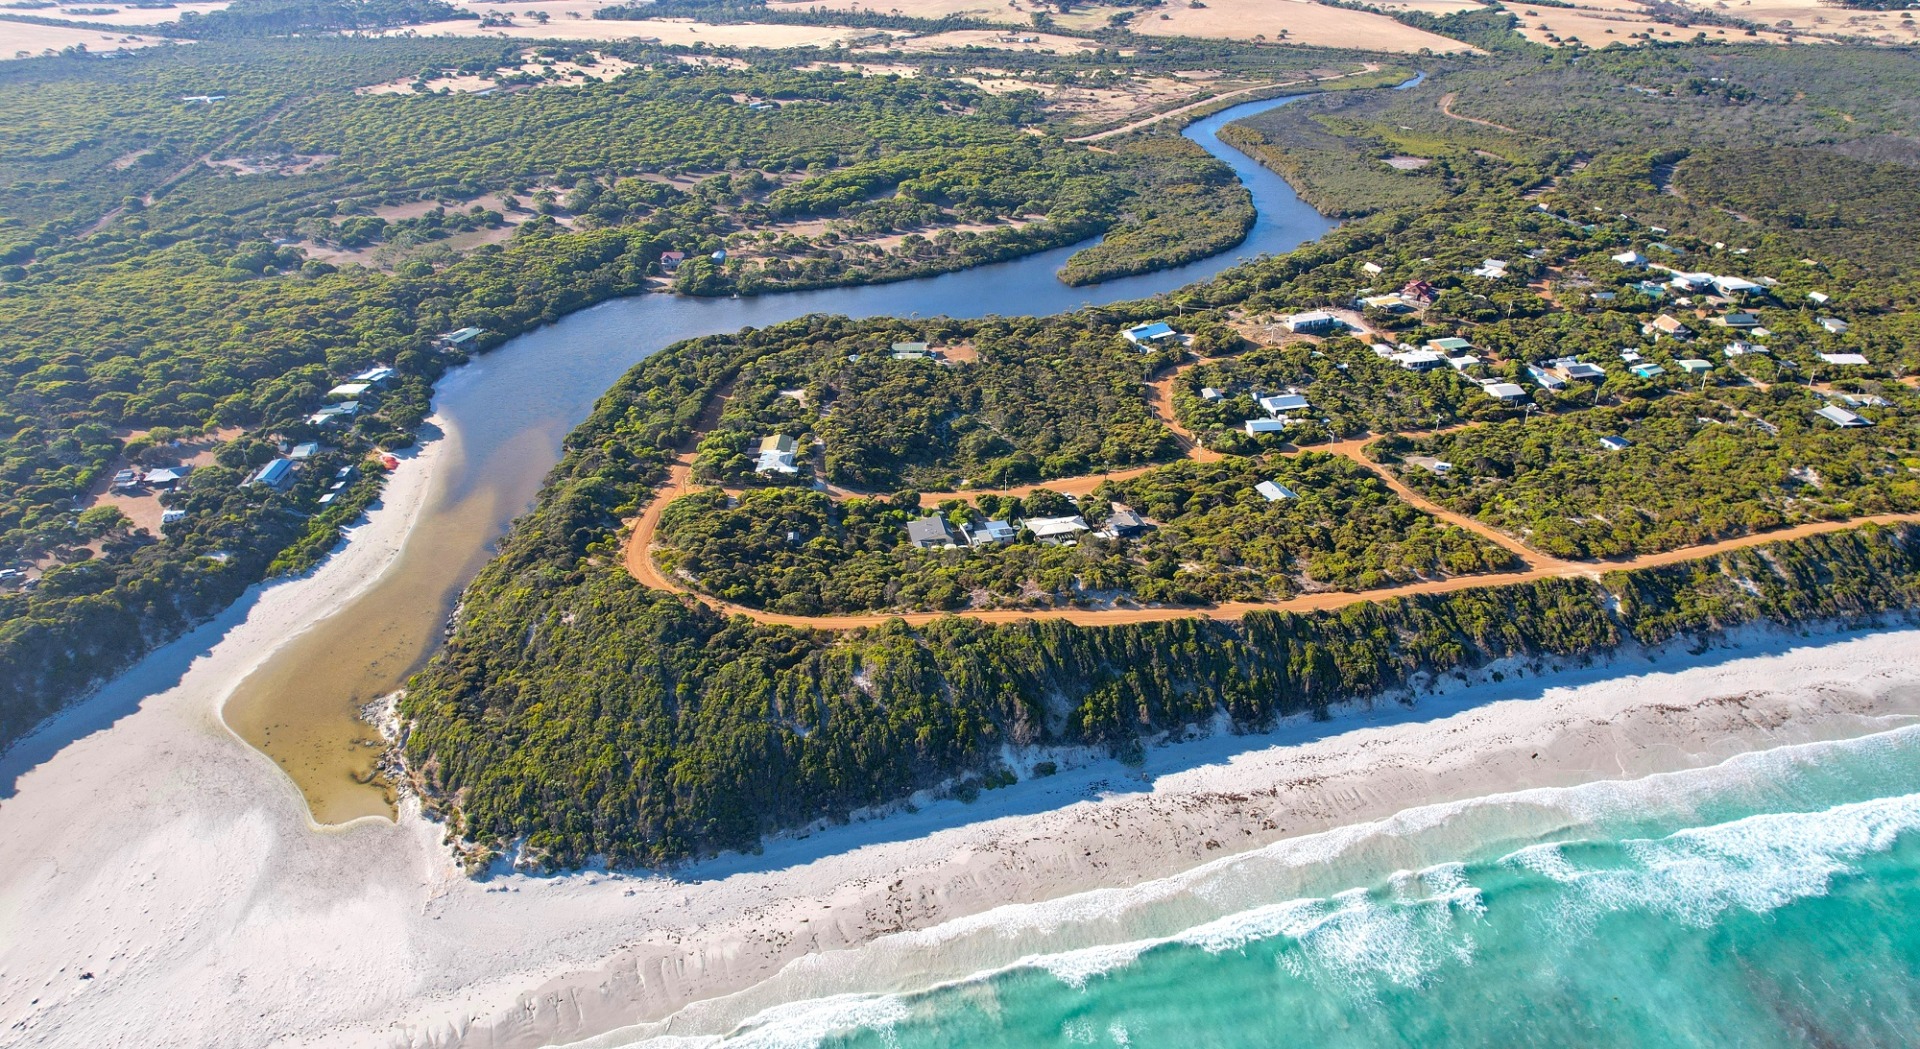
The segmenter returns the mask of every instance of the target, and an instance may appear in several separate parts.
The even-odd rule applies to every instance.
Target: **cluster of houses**
[[[331,388],[326,395],[328,403],[307,417],[307,424],[317,428],[325,428],[358,417],[365,396],[391,380],[397,373],[391,366],[377,365],[360,372]],[[304,442],[293,446],[285,455],[274,459],[252,472],[241,483],[242,487],[263,486],[281,491],[291,483],[297,464],[316,455],[321,449],[319,442]],[[484,333],[481,329],[468,328],[440,336],[438,343],[458,349]],[[322,505],[331,503],[331,497],[322,497]],[[334,486],[335,490],[345,486],[341,483]]]
[[[1032,517],[1015,522],[1004,520],[988,520],[956,529],[945,519],[937,515],[929,515],[907,523],[907,543],[919,549],[979,548],[1012,542],[1023,531],[1031,533],[1038,542],[1051,545],[1070,545],[1082,534],[1091,534],[1104,538],[1133,538],[1151,529],[1152,525],[1131,509],[1118,508],[1097,531],[1082,516]]]

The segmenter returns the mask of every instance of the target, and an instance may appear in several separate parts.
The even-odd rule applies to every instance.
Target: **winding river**
[[[444,378],[435,396],[437,415],[445,429],[430,493],[394,564],[347,608],[286,643],[238,688],[223,711],[229,726],[276,761],[302,790],[318,823],[337,824],[367,815],[391,815],[393,802],[374,772],[383,741],[359,713],[366,704],[400,687],[433,651],[460,591],[491,555],[510,522],[529,508],[544,475],[557,460],[564,435],[588,415],[595,401],[631,366],[676,341],[750,326],[763,327],[813,313],[876,316],[1046,315],[1092,305],[1145,298],[1209,278],[1255,255],[1284,253],[1325,234],[1337,225],[1302,201],[1283,179],[1217,139],[1223,125],[1295,101],[1292,96],[1236,105],[1189,125],[1183,133],[1233,168],[1252,195],[1258,217],[1249,235],[1235,250],[1179,267],[1078,289],[1062,284],[1054,274],[1079,245],[920,280],[735,299],[706,299],[654,294],[610,301],[519,337]]]

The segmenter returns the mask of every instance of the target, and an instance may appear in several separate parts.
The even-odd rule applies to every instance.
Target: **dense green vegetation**
[[[1051,621],[994,627],[962,618],[833,634],[764,627],[643,589],[618,566],[621,521],[635,513],[707,400],[733,389],[701,468],[713,479],[744,483],[737,452],[763,431],[823,440],[827,459],[856,450],[877,491],[988,482],[990,437],[1019,449],[1035,432],[1003,421],[1030,412],[1064,435],[1074,414],[1041,407],[1090,395],[1048,386],[1072,375],[1124,426],[1158,357],[1126,356],[1112,329],[1173,314],[1207,360],[1174,384],[1178,416],[1213,446],[1232,449],[1255,392],[1297,386],[1315,405],[1294,441],[1473,422],[1455,434],[1382,440],[1391,460],[1431,453],[1455,464],[1450,477],[1409,469],[1407,481],[1568,557],[1654,549],[1786,523],[1915,505],[1914,392],[1898,381],[1920,366],[1915,260],[1899,250],[1900,168],[1914,163],[1914,112],[1910,55],[1850,49],[1675,48],[1553,54],[1512,39],[1496,12],[1428,20],[1462,33],[1485,30],[1493,57],[1436,59],[1433,81],[1408,91],[1290,109],[1259,132],[1285,152],[1299,130],[1325,136],[1294,172],[1313,194],[1373,213],[1286,257],[1260,260],[1155,303],[1018,327],[1031,353],[1006,352],[936,324],[843,326],[827,321],[690,344],[635,369],[572,438],[546,493],[470,590],[448,648],[412,683],[406,756],[425,794],[480,859],[520,845],[534,863],[668,862],[939,784],[998,782],[1001,745],[1108,744],[1124,756],[1153,734],[1226,717],[1243,728],[1513,657],[1580,656],[1754,622],[1866,616],[1920,603],[1920,530],[1871,528],[1766,546],[1672,567],[1348,606],[1334,612],[1086,629]],[[1072,503],[1057,495],[925,506],[911,494],[839,502],[799,485],[689,498],[666,513],[667,566],[734,600],[781,610],[940,608],[975,603],[1223,600],[1499,568],[1506,555],[1421,517],[1341,459],[1268,455],[1161,467]],[[1260,331],[1276,316],[1402,287],[1426,281],[1433,300],[1415,310],[1366,314],[1395,343],[1467,336],[1485,362],[1465,375],[1405,373],[1350,338],[1303,342]],[[910,516],[1084,512],[1096,524],[1124,504],[1159,526],[1134,540],[925,553],[901,551],[898,532]],[[1770,352],[1725,356],[1738,331],[1712,325],[1732,304],[1632,287],[1655,274],[1611,260],[1630,248],[1677,267],[1770,281],[1750,298]],[[1833,392],[1878,397],[1872,430],[1840,431],[1810,415]],[[1525,369],[1564,355],[1602,365],[1605,379],[1548,391]],[[885,344],[915,337],[981,352],[956,365],[891,361]],[[1653,341],[1643,327],[1668,312],[1699,333],[1692,342]],[[1521,381],[1523,403],[1505,407],[1471,385],[1473,377]],[[1252,482],[1273,476],[1303,497],[1273,506],[1245,496]],[[1385,152],[1433,159],[1421,174],[1380,176]],[[1713,177],[1756,150],[1772,151],[1762,177]],[[1768,207],[1765,180],[1811,182]],[[1826,364],[1816,354],[1858,351],[1867,367]],[[1508,261],[1505,279],[1472,274],[1488,258]],[[1505,127],[1448,118],[1437,103],[1456,92],[1455,112]],[[1628,349],[1666,373],[1631,375]],[[1599,436],[1630,439],[1627,451],[1603,452]],[[1698,356],[1712,367],[1692,376],[1678,362]]]
[[[1843,430],[1812,413],[1829,402],[1799,387],[1777,386],[1766,392],[1744,387],[1642,400],[1556,417],[1478,427],[1437,438],[1392,440],[1385,445],[1386,455],[1430,455],[1455,466],[1445,477],[1415,468],[1405,473],[1406,482],[1449,507],[1481,518],[1557,556],[1587,558],[1659,551],[1806,521],[1920,510],[1920,397],[1898,384],[1873,384],[1887,407],[1861,407],[1878,426]],[[1618,452],[1600,447],[1601,436],[1624,436],[1633,446]]]
[[[1078,502],[1044,490],[1016,499],[990,495],[927,506],[915,497],[835,503],[824,493],[787,489],[748,492],[734,506],[719,489],[696,493],[668,506],[661,523],[662,568],[685,575],[697,588],[731,602],[792,614],[1069,605],[1195,604],[1284,598],[1315,589],[1362,591],[1418,579],[1496,570],[1510,564],[1510,554],[1475,536],[1443,525],[1400,500],[1366,469],[1341,456],[1312,455],[1263,461],[1247,459],[1173,465],[1104,486]],[[955,534],[989,519],[1082,515],[1096,530],[1108,522],[1119,504],[1144,514],[1155,527],[1136,537],[1109,537],[1083,532],[1071,546],[1039,544],[1026,535],[1011,544],[951,550],[918,550],[904,543],[906,521],[932,511],[947,519]],[[1299,497],[1270,503],[1253,489],[1267,479],[1287,486]]]
[[[794,435],[803,448],[823,441],[824,478],[832,483],[871,492],[1005,486],[1171,459],[1179,453],[1173,434],[1153,418],[1142,397],[1142,379],[1169,355],[1140,353],[1118,337],[1119,322],[1087,325],[1082,317],[917,323],[810,318],[801,326],[783,326],[777,351],[758,356],[742,370],[696,462],[697,478],[728,483],[752,482],[751,445],[769,433]],[[946,361],[892,359],[892,343],[923,341],[954,356]]]
[[[294,444],[320,438],[335,458],[304,467],[304,476],[412,441],[433,381],[462,355],[432,350],[433,335],[471,324],[487,331],[477,348],[592,303],[665,286],[660,256],[675,249],[694,257],[676,278],[680,291],[715,294],[903,278],[1114,234],[1074,267],[1075,279],[1131,272],[1208,253],[1241,236],[1250,211],[1227,169],[1176,137],[1094,153],[1050,135],[1032,97],[997,98],[948,77],[896,78],[800,71],[767,56],[743,68],[686,65],[652,45],[605,45],[642,68],[610,82],[474,95],[361,95],[356,87],[517,65],[531,44],[489,40],[351,40],[310,37],[270,44],[209,41],[103,61],[72,57],[0,64],[0,291],[0,566],[26,568],[29,588],[0,590],[0,741],[11,738],[62,702],[228,602],[268,572],[310,565],[369,496],[332,499],[303,481],[285,494],[237,487],[238,478]],[[243,431],[164,505],[186,513],[160,536],[134,531],[103,538],[80,518],[118,468],[168,465],[174,441]],[[336,17],[386,18],[391,6],[262,3],[232,8],[235,37]],[[309,422],[335,382],[377,363],[399,374],[349,425]],[[585,47],[539,45],[546,60],[593,60]],[[1039,461],[1101,454],[1074,437]]]

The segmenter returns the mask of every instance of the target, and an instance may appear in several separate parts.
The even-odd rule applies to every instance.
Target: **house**
[[[935,514],[908,522],[907,541],[918,549],[934,549],[951,548],[957,545],[954,537],[946,521]]]
[[[1602,302],[1612,302],[1617,298],[1617,294],[1612,291],[1597,291],[1590,294],[1591,299]]]
[[[1814,413],[1841,428],[1856,428],[1873,426],[1872,422],[1860,416],[1853,412],[1835,405],[1827,405]]]
[[[1526,399],[1527,395],[1525,389],[1520,385],[1509,382],[1492,382],[1481,387],[1489,397],[1505,402],[1510,403]]]
[[[1731,328],[1746,329],[1756,328],[1760,327],[1760,318],[1751,312],[1743,311],[1735,311],[1711,320],[1714,325]]]
[[[1384,267],[1374,262],[1367,262],[1362,264],[1362,269],[1370,275],[1378,276],[1384,272]]]
[[[1604,381],[1606,374],[1603,367],[1571,358],[1559,358],[1547,363],[1558,376],[1569,381]]]
[[[316,427],[329,425],[340,419],[349,419],[356,415],[360,407],[360,402],[350,400],[330,405],[308,416],[308,423]]]
[[[482,328],[469,326],[461,328],[454,331],[441,334],[437,337],[440,344],[448,349],[464,349],[485,332]]]
[[[1481,266],[1472,271],[1472,275],[1489,279],[1502,279],[1506,277],[1508,264],[1505,260],[1493,259],[1484,259]]]
[[[727,256],[727,252],[723,249],[713,251],[709,257],[710,261],[717,264],[726,262]]]
[[[1471,354],[1467,354],[1459,357],[1446,358],[1446,364],[1458,372],[1463,372],[1470,368],[1477,367],[1483,363],[1479,357]]]
[[[1830,301],[1830,296],[1823,292],[1816,291],[1808,293],[1807,299],[1815,304],[1825,304]]]
[[[1818,319],[1817,324],[1831,334],[1844,334],[1851,328],[1846,322],[1836,318],[1826,317]]]
[[[1623,437],[1615,435],[1609,435],[1600,437],[1599,443],[1605,450],[1617,452],[1626,450],[1632,443]]]
[[[183,466],[179,467],[165,467],[148,470],[143,476],[143,480],[146,485],[157,488],[170,488],[186,478],[191,468]]]
[[[921,341],[919,342],[895,342],[890,345],[890,352],[897,358],[904,354],[927,356],[930,352],[928,342]]]
[[[1007,520],[988,520],[982,525],[965,529],[964,536],[970,546],[978,547],[1012,542],[1018,532]]]
[[[1289,420],[1282,418],[1274,419],[1250,419],[1245,421],[1244,426],[1245,432],[1250,436],[1256,436],[1284,432],[1289,425]]]
[[[1446,366],[1446,358],[1431,350],[1410,350],[1393,354],[1390,359],[1406,370],[1417,372],[1431,371]]]
[[[662,272],[668,274],[674,274],[686,258],[686,254],[681,251],[666,251],[660,256],[659,265]]]
[[[1386,294],[1360,299],[1360,305],[1365,308],[1369,308],[1391,313],[1409,312],[1415,309],[1415,305],[1399,294]]]
[[[787,435],[770,435],[762,439],[758,444],[755,472],[759,474],[777,473],[791,475],[799,472],[795,456],[796,446],[795,439]]]
[[[1620,356],[1623,362],[1630,364],[1638,363],[1642,361],[1643,357],[1637,350],[1631,349],[1621,351]]]
[[[242,486],[262,485],[277,490],[283,489],[292,479],[293,463],[286,459],[276,459],[261,467]]]
[[[1438,291],[1430,281],[1416,279],[1408,282],[1400,290],[1400,295],[1410,301],[1426,305],[1433,303],[1437,299]]]
[[[1711,371],[1713,366],[1709,361],[1698,359],[1681,359],[1676,362],[1681,369],[1689,375],[1704,374]]]
[[[1289,331],[1296,334],[1318,334],[1337,331],[1345,327],[1344,322],[1331,313],[1321,310],[1316,310],[1287,316],[1283,322]]]
[[[1642,268],[1646,266],[1649,261],[1647,257],[1633,250],[1611,256],[1612,261],[1625,267]]]
[[[1166,322],[1156,322],[1149,324],[1143,324],[1125,330],[1122,334],[1130,343],[1141,347],[1150,348],[1166,340],[1177,339],[1179,334]]]
[[[1529,365],[1525,368],[1529,376],[1543,388],[1552,391],[1558,391],[1566,388],[1568,384],[1566,379],[1550,368],[1537,365]]]
[[[1666,296],[1666,286],[1658,282],[1648,280],[1644,280],[1630,285],[1630,289],[1650,297],[1659,298]]]
[[[359,373],[352,377],[352,381],[358,383],[364,383],[370,386],[378,386],[390,380],[396,373],[394,368],[387,366],[375,366]]]
[[[1099,534],[1109,538],[1125,538],[1139,535],[1151,529],[1151,525],[1142,517],[1130,509],[1120,509],[1110,516],[1104,527]]]
[[[1727,346],[1723,352],[1726,357],[1730,359],[1754,354],[1765,355],[1770,353],[1770,349],[1766,346],[1749,342],[1744,340],[1736,340]]]
[[[372,383],[350,382],[337,385],[330,389],[326,395],[329,399],[338,400],[356,400],[372,388]]]
[[[1763,285],[1743,278],[1723,276],[1712,276],[1710,283],[1714,290],[1724,298],[1735,299],[1764,290]]]
[[[1818,357],[1827,364],[1843,366],[1865,366],[1870,364],[1864,355],[1857,353],[1818,353]]]
[[[1706,273],[1693,273],[1669,270],[1670,276],[1669,285],[1680,290],[1691,292],[1701,292],[1709,290],[1713,287],[1714,275]]]
[[[1224,394],[1219,389],[1212,387],[1204,387],[1200,393],[1202,399],[1210,402],[1224,400]]]
[[[1385,343],[1370,343],[1368,349],[1381,359],[1389,359],[1395,351],[1395,346]]]
[[[1455,353],[1472,349],[1472,345],[1469,340],[1457,337],[1449,337],[1426,342],[1426,348],[1440,353]]]
[[[1035,535],[1040,541],[1050,543],[1059,543],[1078,533],[1089,531],[1089,527],[1082,517],[1076,515],[1050,518],[1029,518],[1023,522],[1024,527]]]
[[[1665,373],[1665,369],[1657,364],[1643,362],[1633,365],[1630,369],[1631,373],[1637,377],[1644,379],[1650,379],[1655,378]]]
[[[320,452],[322,446],[317,442],[306,442],[294,446],[288,454],[289,458],[295,461],[303,461],[311,458]]]
[[[1299,498],[1297,493],[1289,488],[1276,482],[1270,480],[1259,482],[1255,487],[1255,491],[1269,502],[1274,502]]]
[[[1305,410],[1310,407],[1308,399],[1304,396],[1296,393],[1286,393],[1265,396],[1258,398],[1259,406],[1273,416],[1278,417],[1288,412]]]
[[[1653,321],[1643,327],[1643,333],[1650,335],[1657,341],[1662,337],[1671,338],[1677,341],[1685,341],[1691,338],[1693,334],[1692,330],[1676,318],[1667,314],[1662,314]]]

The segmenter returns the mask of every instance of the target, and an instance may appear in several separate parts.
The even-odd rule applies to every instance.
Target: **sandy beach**
[[[754,987],[800,958],[1015,905],[1165,877],[1235,853],[1428,804],[1712,764],[1746,751],[1898,728],[1920,716],[1919,629],[1818,636],[1749,630],[1714,651],[1623,654],[1612,666],[1499,668],[1505,680],[1432,689],[1411,706],[1390,698],[1322,723],[1289,723],[1262,737],[1215,734],[1151,749],[1140,770],[1088,755],[1015,755],[1016,761],[1064,760],[1060,774],[987,793],[971,806],[950,800],[770,842],[762,855],[722,857],[672,877],[597,873],[466,879],[440,842],[441,830],[407,806],[398,825],[377,818],[317,831],[288,780],[218,720],[223,697],[276,646],[347,602],[392,562],[428,492],[437,444],[398,469],[382,501],[338,554],[309,576],[264,588],[220,621],[164,650],[0,760],[0,833],[14,859],[0,875],[0,1025],[8,1044],[122,1046],[530,1046],[575,1040],[671,1015],[685,1004]],[[729,1022],[725,1003],[702,1011],[696,1028]]]

